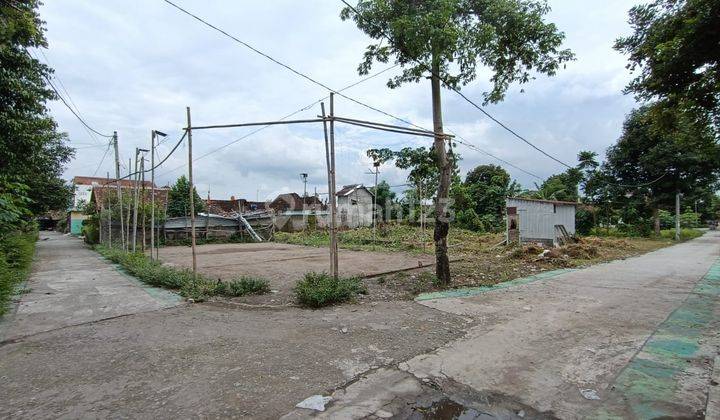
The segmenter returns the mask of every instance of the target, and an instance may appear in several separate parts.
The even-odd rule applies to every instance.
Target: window
[[[555,204],[553,204],[553,213],[557,213],[557,205]]]
[[[351,201],[351,205],[357,205],[358,203],[358,201],[353,199]]]

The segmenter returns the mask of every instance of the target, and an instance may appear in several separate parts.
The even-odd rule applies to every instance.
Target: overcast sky
[[[88,123],[103,133],[118,132],[124,172],[136,147],[148,148],[152,128],[169,134],[157,153],[163,158],[181,134],[186,122],[185,106],[191,106],[194,125],[276,120],[325,96],[326,91],[214,31],[160,0],[46,1],[40,12],[46,22],[49,48],[41,58],[47,60]],[[548,152],[571,164],[580,150],[593,150],[600,154],[619,137],[624,116],[636,103],[621,91],[630,78],[625,58],[612,49],[613,40],[629,32],[627,13],[633,2],[618,0],[603,1],[551,0],[552,12],[546,17],[566,33],[566,44],[578,57],[554,78],[541,77],[522,87],[512,86],[505,101],[485,109]],[[178,4],[246,42],[337,90],[359,80],[356,68],[369,41],[352,23],[339,20],[340,0],[275,0],[260,2],[220,0],[177,0]],[[266,129],[194,162],[194,176],[200,194],[218,198],[239,197],[269,199],[281,192],[302,192],[301,172],[309,173],[308,190],[327,191],[323,136],[319,126],[280,126]],[[543,156],[493,123],[451,91],[442,91],[445,126],[485,150],[543,178],[563,170],[562,166]],[[374,147],[428,146],[432,140],[359,129],[340,127],[336,141],[338,185],[353,183],[373,184],[364,150]],[[384,85],[394,69],[344,92],[354,98],[425,127],[432,127],[429,81],[390,90]],[[50,104],[53,115],[78,149],[74,160],[69,164],[64,176],[114,174],[112,149],[100,164],[107,145],[105,138],[92,138],[60,102]],[[197,158],[247,134],[253,129],[226,129],[194,133],[193,154]],[[540,180],[459,144],[462,174],[480,164],[494,163],[503,166],[527,189]],[[167,185],[187,171],[187,148],[183,146],[158,171],[158,185]],[[338,97],[336,114],[390,123],[399,122]],[[405,174],[389,164],[381,168],[381,177],[393,185],[405,183]],[[487,78],[481,77],[462,91],[480,103],[482,92],[488,89]],[[298,114],[297,118],[315,117],[320,111],[318,106]],[[378,64],[373,73],[386,68]]]

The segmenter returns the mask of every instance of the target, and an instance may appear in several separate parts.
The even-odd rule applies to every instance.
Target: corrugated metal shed
[[[577,203],[571,202],[530,199],[513,197],[506,199],[506,206],[508,214],[516,211],[519,231],[519,238],[521,242],[542,242],[557,245],[559,235],[558,226],[563,226],[569,235],[575,235],[575,216]],[[508,230],[512,228],[509,217]]]

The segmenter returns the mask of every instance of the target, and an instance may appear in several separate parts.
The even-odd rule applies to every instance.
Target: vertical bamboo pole
[[[120,171],[119,154],[118,139],[116,130],[113,134],[114,149],[115,159],[116,179],[117,191],[117,195],[119,210],[120,225],[121,241],[121,246],[123,250],[125,246],[125,239],[123,224],[122,192],[121,185],[119,180],[121,176]]]
[[[195,224],[194,192],[193,175],[192,162],[193,164],[192,155],[192,133],[191,114],[190,107],[186,107],[187,115],[188,151],[189,181],[189,195],[191,230],[192,265],[192,270],[194,275],[197,276],[196,249]]]
[[[145,206],[146,202],[145,197],[145,168],[144,166],[145,158],[143,155],[141,158],[141,204],[140,208],[142,212],[142,223],[141,221],[142,231],[141,252],[145,253],[146,239],[146,211]]]
[[[332,207],[334,210],[331,215],[332,222],[331,239],[331,246],[333,250],[333,272],[336,279],[339,275],[338,252],[337,232],[336,203],[336,173],[335,156],[334,141],[335,137],[334,124],[334,93],[330,93],[330,143],[330,161],[332,170],[331,173],[331,183],[330,200]]]
[[[132,252],[136,253],[137,233],[138,201],[139,184],[138,186],[139,181],[138,164],[139,148],[136,148],[135,159],[134,174],[133,207],[133,213],[132,236]]]
[[[108,248],[112,248],[112,206],[109,192],[107,193],[108,213],[108,232],[107,236],[108,240]],[[110,183],[109,172],[107,172],[106,183],[108,189],[110,188],[109,185]]]
[[[150,254],[150,260],[154,259],[155,245],[155,181],[154,177],[155,173],[155,166],[154,162],[155,150],[155,130],[152,130],[151,133],[151,219]]]
[[[328,222],[329,227],[330,243],[329,247],[330,255],[330,275],[336,277],[334,260],[335,262],[335,251],[333,246],[334,240],[334,231],[335,207],[332,198],[334,196],[332,182],[333,177],[332,172],[330,145],[327,122],[323,120],[324,137],[325,143],[328,189],[329,193],[328,204],[330,215]],[[321,114],[324,120],[326,116],[324,103],[321,103]]]
[[[130,194],[130,198],[128,201],[127,213],[126,226],[126,247],[125,251],[128,252],[130,251],[130,222],[132,210],[132,197]],[[132,182],[132,158],[128,158],[128,180]],[[132,191],[129,192],[132,194]]]

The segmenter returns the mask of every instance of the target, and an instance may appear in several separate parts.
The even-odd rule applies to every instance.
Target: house
[[[557,246],[575,234],[575,218],[577,203],[573,202],[544,200],[515,197],[508,197],[506,201],[507,227],[507,243],[517,242],[524,243],[531,242],[542,243],[549,246]]]
[[[220,215],[226,217],[234,217],[239,213],[241,214],[251,212],[262,211],[266,209],[266,202],[249,201],[245,199],[237,199],[232,195],[229,200],[219,200],[213,199],[203,200],[206,206],[208,213]]]
[[[68,211],[67,217],[68,219],[68,226],[71,234],[77,235],[81,234],[83,220],[87,218],[83,211],[83,206],[91,201],[91,193],[94,186],[103,186],[109,183],[107,178],[99,177],[76,176],[72,179],[73,189],[73,195],[72,204]],[[119,181],[122,188],[130,188],[135,186],[137,182],[127,179]],[[110,185],[117,186],[117,180],[110,178]],[[145,181],[145,187],[149,188],[154,185],[149,181]]]
[[[269,203],[268,207],[278,213],[290,211],[305,211],[309,210],[314,211],[321,211],[327,208],[317,196],[308,196],[302,197],[298,194],[293,192],[291,193],[286,193],[278,195],[273,201]]]
[[[351,184],[344,187],[336,193],[337,201],[337,206],[338,222],[340,226],[351,228],[356,228],[362,226],[371,226],[373,222],[373,205],[374,197],[373,193],[361,184]]]

